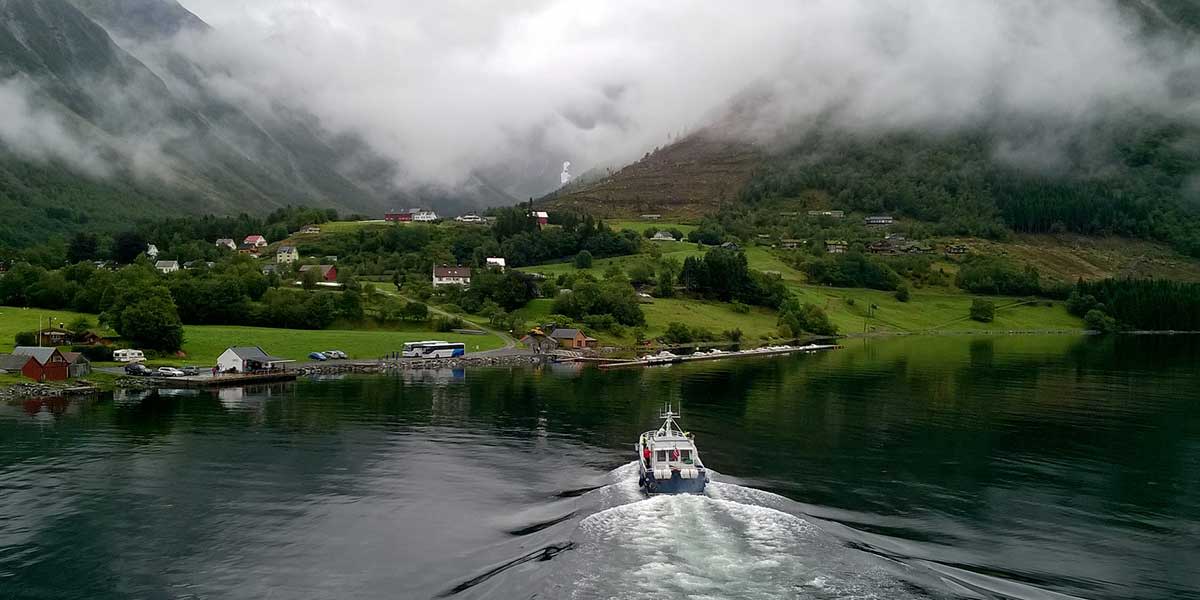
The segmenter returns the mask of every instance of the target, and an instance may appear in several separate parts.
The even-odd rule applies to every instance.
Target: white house
[[[296,247],[284,245],[278,248],[276,254],[276,262],[279,264],[290,264],[300,259],[300,256]]]
[[[876,215],[872,216],[864,217],[864,224],[868,226],[885,226],[894,224],[895,220],[892,216],[884,215]]]
[[[420,210],[412,213],[412,220],[415,222],[433,222],[438,220],[438,216],[433,210]]]
[[[180,266],[178,261],[171,260],[169,261],[157,261],[155,264],[155,269],[164,274],[174,273],[180,270]]]
[[[486,260],[486,267],[495,267],[502,271],[506,270],[506,259],[502,257],[487,257]]]
[[[321,234],[321,227],[316,225],[308,225],[301,228],[300,233],[303,234]]]
[[[233,239],[227,238],[223,238],[216,240],[215,247],[223,247],[232,250],[237,251],[237,243]]]
[[[672,242],[677,241],[673,234],[667,231],[657,231],[651,239],[653,241],[670,241]]]
[[[466,267],[451,267],[444,266],[433,268],[433,272],[432,283],[434,287],[454,285],[469,287],[471,279],[471,269]]]
[[[258,248],[266,247],[268,243],[265,237],[261,235],[250,235],[243,240],[243,244],[252,246]]]
[[[159,254],[159,250],[157,248],[155,244],[148,244],[145,254],[152,259],[156,259]]]
[[[283,368],[283,366],[294,361],[268,355],[259,347],[229,347],[217,358],[217,367],[221,373],[242,373]]]
[[[462,223],[475,224],[480,224],[485,222],[484,218],[478,215],[472,213],[456,217],[455,220]]]

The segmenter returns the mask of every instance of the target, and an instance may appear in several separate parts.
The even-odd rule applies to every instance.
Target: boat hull
[[[677,471],[672,472],[671,478],[667,479],[654,478],[653,473],[642,468],[639,484],[648,494],[703,494],[708,480],[707,474],[702,469],[697,477],[686,479]]]

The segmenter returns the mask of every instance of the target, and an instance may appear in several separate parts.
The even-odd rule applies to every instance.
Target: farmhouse
[[[412,213],[412,221],[417,222],[423,222],[427,223],[436,221],[440,218],[433,210],[419,210]]]
[[[38,381],[64,381],[69,378],[69,362],[57,348],[47,347],[31,347],[19,346],[13,349],[12,355],[29,357],[31,359],[23,367],[21,372],[25,377]]]
[[[159,254],[159,250],[157,248],[155,244],[148,244],[145,254],[152,259],[156,259]]]
[[[471,280],[471,269],[466,267],[454,267],[442,266],[433,268],[432,283],[434,287],[453,285],[457,285],[469,288]]]
[[[657,231],[651,239],[653,241],[668,241],[673,242],[677,241],[673,234],[667,231]]]
[[[239,255],[240,254],[248,255],[252,256],[257,257],[261,248],[253,244],[247,243],[242,243],[238,248]]]
[[[385,213],[384,220],[388,222],[412,222],[413,218],[412,212],[406,211],[393,211]]]
[[[39,345],[50,346],[62,346],[70,344],[75,337],[74,333],[65,329],[52,327],[39,330],[36,334]]]
[[[276,263],[281,265],[286,264],[290,264],[296,262],[300,257],[297,247],[285,245],[279,247],[276,252]]]
[[[250,235],[243,240],[243,244],[248,244],[253,246],[257,248],[261,248],[266,247],[268,243],[265,237],[261,235]]]
[[[870,243],[867,247],[868,252],[873,254],[886,255],[895,254],[899,251],[899,247],[895,243],[890,240],[884,239],[886,240],[880,240]]]
[[[843,210],[811,210],[807,212],[809,217],[827,217],[836,219],[840,219],[844,218],[845,214]]]
[[[844,240],[826,240],[825,245],[826,252],[832,254],[837,254],[846,253],[849,248],[848,242]]]
[[[316,225],[306,225],[300,229],[299,233],[304,234],[312,235],[321,233],[321,227]]]
[[[868,226],[874,226],[874,227],[891,225],[895,223],[895,219],[891,216],[883,215],[878,215],[874,216],[868,216],[864,218],[864,224]]]
[[[780,247],[784,249],[797,249],[803,246],[808,244],[808,240],[796,239],[780,239]]]
[[[506,270],[506,259],[502,257],[488,257],[485,262],[487,267],[492,268],[497,268],[501,271]]]
[[[257,346],[248,347],[229,347],[217,358],[217,366],[220,373],[245,373],[259,371],[281,369],[287,364],[295,361],[277,357],[270,356]]]
[[[155,264],[155,269],[164,274],[174,273],[180,270],[180,266],[178,261],[171,260],[165,261],[157,261]]]
[[[337,268],[333,265],[304,265],[298,270],[302,275],[311,271],[316,271],[318,275],[318,281],[327,282],[336,282],[337,278]]]
[[[553,339],[558,343],[560,347],[568,349],[582,349],[595,347],[597,340],[586,336],[580,329],[566,328],[560,328],[553,330],[549,337]]]
[[[952,244],[946,246],[945,253],[949,255],[964,255],[969,253],[969,247],[963,244]]]
[[[663,216],[660,214],[644,214],[640,215],[640,219],[645,220],[660,220]]]
[[[530,214],[532,218],[536,219],[538,226],[544,226],[548,224],[549,216],[547,212],[543,211],[535,211]]]
[[[230,238],[223,238],[216,240],[215,247],[222,248],[220,247],[226,248],[230,250],[237,250],[238,246],[234,240]]]
[[[454,219],[458,222],[472,224],[480,224],[485,223],[485,219],[478,215],[471,213],[462,215]]]

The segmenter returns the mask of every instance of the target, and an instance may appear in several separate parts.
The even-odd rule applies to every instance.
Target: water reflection
[[[1032,337],[851,340],[841,352],[676,365],[671,368],[605,372],[576,365],[363,376],[188,393],[120,392],[99,401],[0,406],[0,583],[16,597],[166,597],[176,592],[221,597],[431,597],[470,582],[459,597],[565,597],[577,586],[601,597],[637,597],[646,591],[608,580],[633,568],[685,595],[686,581],[642,563],[646,552],[660,552],[691,577],[707,577],[719,595],[931,597],[1038,598],[1053,592],[1091,598],[1197,598],[1200,553],[1194,544],[1200,520],[1200,406],[1195,402],[1200,351],[1195,337]],[[682,406],[685,426],[696,434],[707,462],[724,477],[713,499],[638,503],[636,483],[626,475],[629,445],[668,401]],[[662,514],[670,516],[666,530],[641,538]],[[753,585],[737,586],[741,571],[759,573]]]

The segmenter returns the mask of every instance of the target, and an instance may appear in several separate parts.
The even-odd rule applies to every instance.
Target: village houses
[[[469,213],[455,218],[455,221],[462,223],[473,224],[481,224],[486,222],[484,218],[476,214],[473,213]]]
[[[215,241],[215,246],[219,248],[226,248],[232,251],[236,251],[238,247],[236,242],[230,238],[222,238]]]
[[[582,349],[596,347],[597,339],[586,336],[581,330],[572,328],[559,328],[553,330],[549,337],[557,341],[560,347],[567,349]]]
[[[433,268],[432,279],[432,286],[437,287],[455,285],[466,287],[470,286],[472,270],[467,267],[456,267],[442,266]]]
[[[316,271],[318,275],[318,281],[328,283],[336,282],[337,278],[337,270],[335,265],[305,265],[300,267],[299,271],[302,275],[312,271]]]
[[[283,245],[278,248],[276,252],[276,263],[281,265],[294,263],[300,259],[299,253],[296,247],[287,245]]]
[[[257,248],[263,248],[268,245],[268,241],[264,236],[260,235],[250,235],[243,240],[243,244],[248,244],[253,246]]]
[[[155,244],[148,244],[145,252],[146,256],[153,260],[157,258],[159,254],[159,251]]]
[[[891,216],[885,215],[877,215],[873,216],[868,216],[864,218],[864,224],[871,227],[889,226],[895,223],[895,219]]]
[[[830,254],[842,254],[847,252],[849,248],[848,242],[844,240],[826,240],[825,245],[826,252]]]
[[[485,261],[486,266],[490,268],[496,268],[503,272],[506,270],[506,259],[502,257],[488,257]]]
[[[321,227],[316,225],[307,225],[300,229],[299,233],[309,235],[321,234]]]
[[[180,270],[180,265],[178,261],[172,260],[164,260],[155,262],[155,269],[164,274],[168,274],[176,272]]]
[[[657,231],[651,238],[652,241],[668,241],[673,242],[677,241],[673,234],[668,231]]]

